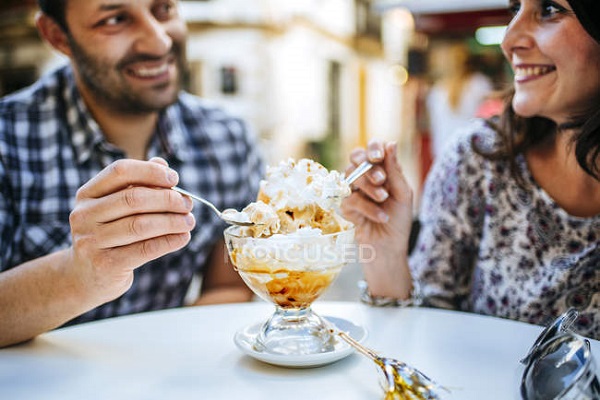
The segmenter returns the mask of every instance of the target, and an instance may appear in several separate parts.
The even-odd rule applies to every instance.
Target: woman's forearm
[[[409,298],[413,289],[412,279],[408,265],[408,259],[405,253],[399,255],[394,252],[380,250],[374,260],[369,262],[363,263],[363,272],[369,288],[369,293],[373,296],[389,297],[403,300]]]

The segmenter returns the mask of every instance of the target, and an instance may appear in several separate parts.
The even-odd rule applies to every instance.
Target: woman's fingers
[[[374,140],[370,142],[367,149],[355,149],[350,156],[352,165],[348,168],[349,172],[354,169],[357,163],[368,160],[377,164],[366,174],[353,184],[353,194],[343,202],[344,215],[355,213],[362,216],[370,221],[380,223],[388,221],[391,216],[408,214],[407,210],[412,210],[412,189],[406,180],[401,167],[397,159],[396,143],[386,143]]]
[[[367,156],[369,161],[374,164],[380,163],[384,160],[385,152],[385,146],[383,141],[377,140],[371,140],[367,146]]]
[[[400,165],[397,158],[397,147],[396,143],[387,143],[385,147],[385,157],[383,165],[388,174],[388,178],[386,182],[386,186],[390,193],[390,196],[402,203],[410,203],[412,206],[412,190],[406,179],[401,166]]]
[[[351,153],[350,158],[353,165],[347,170],[347,174],[353,170],[355,166],[365,161],[371,162],[374,166],[363,176],[355,181],[353,185],[353,189],[358,189],[375,202],[383,202],[390,196],[384,185],[387,179],[387,172],[383,163],[385,155],[385,144],[379,140],[374,140],[368,143],[367,149],[356,149]]]
[[[361,192],[355,192],[343,201],[342,208],[343,214],[352,222],[356,224],[359,222],[359,218],[363,217],[375,223],[384,223],[388,222],[389,218],[388,214],[383,209],[380,205],[367,198]]]
[[[349,157],[352,164],[348,167],[352,170],[357,166],[363,162],[367,160],[366,150],[363,148],[356,148],[351,151],[350,156],[351,157]]]

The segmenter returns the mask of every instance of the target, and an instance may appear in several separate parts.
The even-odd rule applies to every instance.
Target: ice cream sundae
[[[343,175],[336,171],[329,171],[314,160],[302,159],[298,161],[289,160],[267,170],[266,180],[262,181],[257,201],[248,205],[243,211],[255,225],[250,227],[230,227],[225,232],[226,242],[232,263],[246,283],[258,296],[275,304],[276,312],[265,325],[257,339],[255,348],[274,353],[289,354],[331,351],[332,339],[323,320],[311,311],[310,306],[333,282],[346,262],[354,237],[354,227],[339,214],[338,210],[341,199],[350,193],[349,185],[345,182]],[[298,348],[297,343],[303,343],[302,348]],[[289,318],[294,314],[294,322]]]
[[[343,176],[337,171],[328,171],[324,166],[310,159],[302,159],[297,162],[291,159],[274,167],[268,167],[266,179],[262,181],[257,202],[252,203],[243,210],[256,225],[246,233],[256,237],[265,237],[277,234],[289,234],[311,228],[319,230],[321,234],[335,233],[347,229],[349,225],[337,212],[342,198],[350,194],[350,189]]]

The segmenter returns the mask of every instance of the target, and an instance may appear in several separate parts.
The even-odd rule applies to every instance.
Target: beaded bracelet
[[[422,304],[422,300],[420,296],[415,294],[419,291],[415,291],[413,285],[413,290],[409,298],[403,300],[391,297],[381,296],[375,296],[371,295],[368,289],[368,283],[364,280],[360,280],[358,283],[360,294],[360,301],[366,304],[377,307],[399,307],[418,306]]]

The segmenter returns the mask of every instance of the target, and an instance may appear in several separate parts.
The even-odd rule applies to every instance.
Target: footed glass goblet
[[[322,353],[333,351],[336,339],[326,321],[312,310],[311,305],[335,280],[353,252],[354,228],[331,234],[320,234],[318,230],[300,231],[289,235],[278,234],[265,238],[244,237],[244,229],[234,225],[225,230],[224,235],[229,255],[234,267],[251,290],[261,298],[275,305],[275,311],[258,332],[253,347],[257,351],[283,355],[304,355]]]

